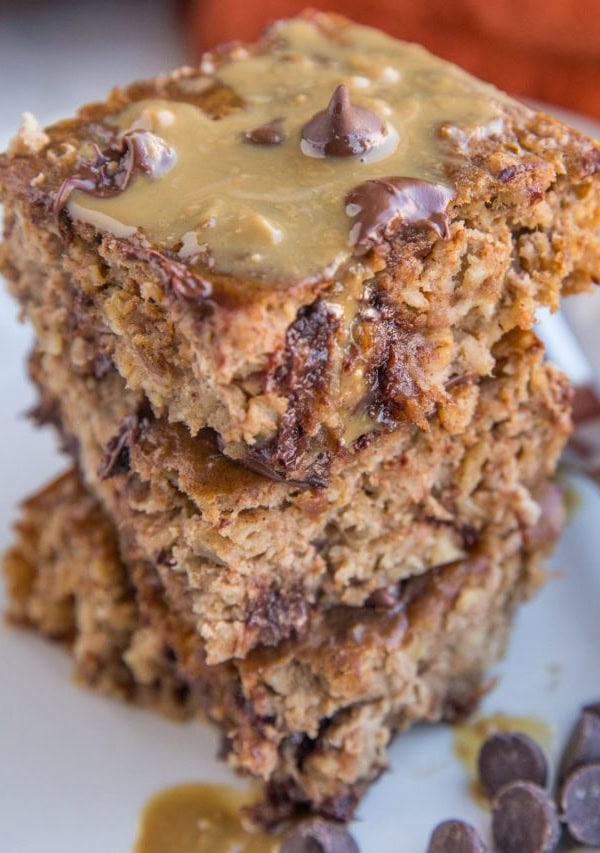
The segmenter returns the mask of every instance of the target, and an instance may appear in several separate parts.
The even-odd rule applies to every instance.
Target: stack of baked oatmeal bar
[[[600,271],[600,150],[592,141],[545,115],[537,114],[421,49],[328,15],[314,14],[275,24],[256,46],[229,46],[205,57],[200,67],[131,86],[43,131],[29,118],[0,163],[0,185],[5,207],[4,275],[38,337],[29,368],[41,396],[35,417],[56,427],[74,468],[25,502],[14,548],[5,557],[12,619],[71,642],[78,675],[85,683],[151,705],[189,715],[204,712],[221,727],[230,765],[266,781],[264,817],[275,819],[301,808],[347,819],[369,783],[383,770],[389,739],[414,721],[450,719],[471,709],[485,687],[485,669],[501,656],[515,607],[542,578],[541,565],[561,527],[561,499],[551,479],[570,428],[570,388],[532,331],[537,308],[589,287]]]

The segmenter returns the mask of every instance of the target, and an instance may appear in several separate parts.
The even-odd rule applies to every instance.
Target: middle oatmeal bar
[[[559,294],[582,290],[598,279],[600,267],[600,151],[596,143],[550,117],[534,112],[417,47],[332,16],[313,14],[275,24],[256,46],[238,46],[207,56],[201,66],[113,92],[105,102],[84,107],[76,117],[40,131],[29,122],[0,163],[0,192],[6,207],[2,268],[25,313],[32,319],[43,350],[102,375],[115,367],[132,390],[146,393],[156,416],[183,423],[194,435],[207,426],[217,431],[223,452],[273,477],[319,485],[329,482],[339,452],[362,453],[369,437],[411,422],[426,428],[434,412],[453,408],[452,383],[494,372],[493,346],[508,330],[531,328],[538,305],[557,306]]]
[[[389,587],[391,597],[398,582],[441,564],[489,551],[491,558],[498,542],[514,539],[518,544],[539,517],[538,493],[555,466],[570,429],[570,390],[564,377],[551,365],[543,363],[543,347],[531,332],[510,333],[495,347],[496,376],[455,385],[449,389],[450,403],[432,419],[428,432],[408,424],[372,442],[360,456],[338,457],[328,489],[306,489],[292,483],[273,481],[221,455],[213,433],[205,431],[193,438],[183,426],[155,418],[142,395],[128,390],[114,369],[101,378],[73,370],[67,358],[36,351],[31,360],[31,372],[43,395],[37,415],[58,425],[89,486],[101,499],[119,529],[124,557],[151,561],[164,579],[173,574],[187,577],[199,634],[203,637],[209,663],[246,655],[256,644],[274,644],[305,629],[315,609],[325,611],[337,605],[361,606]]]

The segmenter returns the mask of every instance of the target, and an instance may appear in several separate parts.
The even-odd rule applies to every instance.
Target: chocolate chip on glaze
[[[160,178],[172,168],[177,159],[175,151],[160,137],[147,130],[135,129],[127,132],[104,153],[95,145],[95,160],[82,164],[79,173],[65,180],[57,192],[54,203],[54,210],[56,214],[60,213],[74,190],[80,190],[99,198],[109,198],[124,191],[130,183],[136,171],[140,171],[152,178]]]
[[[449,226],[447,208],[454,195],[454,191],[445,186],[416,178],[398,177],[368,180],[358,186],[349,193],[346,199],[346,213],[353,220],[349,241],[359,254],[364,254],[387,237],[398,223],[421,225],[432,229],[443,239],[449,238]]]
[[[351,157],[367,153],[383,142],[390,132],[384,121],[374,111],[361,107],[355,106],[351,103],[349,89],[343,84],[337,86],[326,109],[318,113],[303,126],[301,133],[301,149],[304,154],[312,158],[335,157]]]
[[[243,141],[254,145],[267,146],[279,145],[285,140],[285,134],[283,130],[283,119],[276,119],[244,132],[242,137]]]

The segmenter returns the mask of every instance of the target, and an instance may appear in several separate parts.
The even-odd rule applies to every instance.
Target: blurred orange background
[[[473,73],[515,94],[563,106],[591,116],[600,117],[600,0],[376,0],[325,0],[311,4],[297,0],[192,0],[187,9],[187,29],[196,58],[203,50],[234,39],[253,41],[269,21],[297,13],[308,5],[324,10],[344,14],[357,21],[378,27],[398,37],[422,43],[434,52],[461,65]]]

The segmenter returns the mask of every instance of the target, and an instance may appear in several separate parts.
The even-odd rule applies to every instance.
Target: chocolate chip
[[[404,223],[418,225],[433,229],[443,240],[449,237],[449,225],[446,210],[455,193],[447,187],[416,178],[398,177],[368,180],[358,186],[349,193],[345,202],[347,215],[354,219],[350,232],[350,243],[362,255],[391,234],[391,229],[398,223]]]
[[[292,829],[284,838],[279,853],[359,853],[357,844],[342,824],[320,818],[312,818],[301,822]]]
[[[495,842],[500,853],[551,853],[556,847],[560,839],[560,824],[554,803],[542,788],[530,782],[520,781],[509,784],[501,789],[494,800],[492,814],[492,829]]]
[[[379,588],[370,595],[367,601],[367,606],[378,608],[390,609],[397,605],[401,597],[401,584],[397,583],[388,586]]]
[[[572,415],[573,421],[576,425],[600,417],[600,400],[597,392],[593,386],[589,384],[583,384],[575,387],[574,390],[572,408]]]
[[[111,357],[107,354],[98,354],[94,357],[93,364],[93,374],[96,379],[100,380],[110,373],[114,365]]]
[[[109,198],[118,194],[126,189],[136,171],[144,171],[149,177],[158,178],[170,169],[176,163],[176,153],[162,138],[148,131],[133,130],[126,133],[103,153],[95,144],[95,160],[81,164],[79,173],[68,178],[64,181],[56,194],[53,207],[55,215],[59,215],[73,191],[78,190],[91,194],[99,198]]]
[[[547,781],[548,769],[546,758],[540,746],[525,734],[517,732],[499,732],[490,736],[481,747],[478,760],[479,775],[482,786],[488,796],[493,797],[503,786],[516,781],[529,781],[544,787]]]
[[[272,121],[245,132],[242,135],[243,140],[251,144],[266,146],[279,145],[284,141],[285,137],[283,130],[283,119],[276,119]]]
[[[583,708],[583,712],[587,712],[595,715],[600,717],[600,701],[596,701],[598,702],[593,702],[588,704]]]
[[[475,829],[469,824],[460,820],[446,820],[437,826],[433,832],[429,842],[428,853],[489,853],[489,848],[481,838]]]
[[[575,768],[588,764],[600,762],[600,716],[590,711],[585,710],[581,715],[572,732],[563,754],[560,765],[558,775],[559,782],[563,781]]]
[[[335,90],[326,109],[318,113],[303,126],[301,133],[302,140],[301,145],[302,150],[307,156],[318,157],[345,157],[363,154],[371,150],[389,134],[384,122],[373,111],[352,105],[348,88],[344,85],[339,85]]]
[[[562,789],[561,802],[563,813],[563,819],[566,823],[572,837],[578,842],[593,846],[600,846],[600,763],[580,767],[573,771],[566,781]]]

